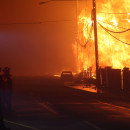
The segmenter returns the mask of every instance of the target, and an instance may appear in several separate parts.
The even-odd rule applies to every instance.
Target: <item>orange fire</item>
[[[113,0],[106,0],[102,2],[101,2],[97,0],[97,23],[98,43],[99,63],[99,67],[112,66],[113,68],[117,68],[121,69],[125,67],[130,67],[130,45],[124,44],[126,43],[130,44],[130,30],[127,31],[122,33],[115,33],[117,32],[121,32],[130,29],[130,9],[129,4],[130,6],[130,1],[128,0],[119,0],[121,1]],[[83,70],[87,70],[88,68],[92,67],[93,74],[95,71],[95,52],[94,37],[93,30],[91,33],[91,27],[93,22],[89,8],[87,8],[82,10],[78,18],[78,33],[76,41],[73,45],[74,52],[76,56],[77,60],[77,71],[79,72]],[[108,33],[108,32],[103,29],[99,24],[100,24],[105,28],[112,31]],[[110,36],[111,33],[114,37]],[[117,39],[113,38],[116,37]],[[88,39],[89,36],[89,41]]]

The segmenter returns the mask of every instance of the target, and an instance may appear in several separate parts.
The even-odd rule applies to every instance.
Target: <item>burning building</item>
[[[111,66],[116,69],[122,69],[125,67],[130,67],[130,5],[130,1],[128,0],[119,0],[121,1],[113,0],[97,0],[97,25],[98,45],[99,61],[99,65],[100,67]],[[75,55],[75,56],[77,63],[77,71],[79,72],[83,70],[87,70],[88,68],[92,67],[92,71],[94,75],[95,71],[95,47],[94,43],[93,22],[92,7],[93,6],[89,6],[84,9],[82,9],[78,17],[78,27],[77,38],[74,44],[73,43],[73,48]],[[89,5],[90,5],[90,1],[89,0]]]

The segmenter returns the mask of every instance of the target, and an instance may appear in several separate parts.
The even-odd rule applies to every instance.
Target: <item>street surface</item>
[[[39,130],[116,130],[120,129],[125,130],[130,130],[130,104],[129,100],[120,99],[118,96],[117,98],[110,96],[104,96],[100,95],[95,92],[91,92],[79,89],[81,86],[76,89],[76,85],[72,86],[67,86],[62,83],[59,78],[49,77],[31,77],[33,78],[25,77],[18,77],[13,79],[13,111],[11,115],[4,115],[4,119],[5,125],[13,130],[32,130],[30,129]]]

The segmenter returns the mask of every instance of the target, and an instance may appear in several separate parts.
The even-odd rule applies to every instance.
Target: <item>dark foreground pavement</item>
[[[13,130],[27,130],[31,129],[38,130],[91,130],[114,130],[121,129],[125,130],[130,129],[130,104],[128,100],[127,101],[122,99],[106,96],[99,95],[95,93],[92,93],[85,91],[64,86],[62,82],[58,79],[50,77],[35,77],[31,78],[27,77],[23,78],[24,77],[14,78],[13,95],[13,111],[11,115],[5,114],[4,119],[6,126],[11,128]]]

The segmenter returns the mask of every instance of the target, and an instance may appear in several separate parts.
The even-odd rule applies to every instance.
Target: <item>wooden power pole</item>
[[[77,29],[76,27],[77,31],[77,39],[78,37],[78,32],[79,34],[78,25],[78,0],[76,0],[76,25]],[[76,60],[77,64],[76,62],[77,66],[77,70],[79,66],[78,61],[78,54],[79,56],[78,51],[78,40],[77,42],[77,51]],[[78,70],[77,71],[78,73]]]
[[[99,70],[99,66],[98,53],[98,47],[97,34],[97,25],[96,12],[96,0],[93,0],[93,8],[92,13],[93,17],[92,15],[94,23],[94,32],[95,46],[95,52],[96,66],[96,83],[98,92],[99,92],[100,82],[100,77]]]

